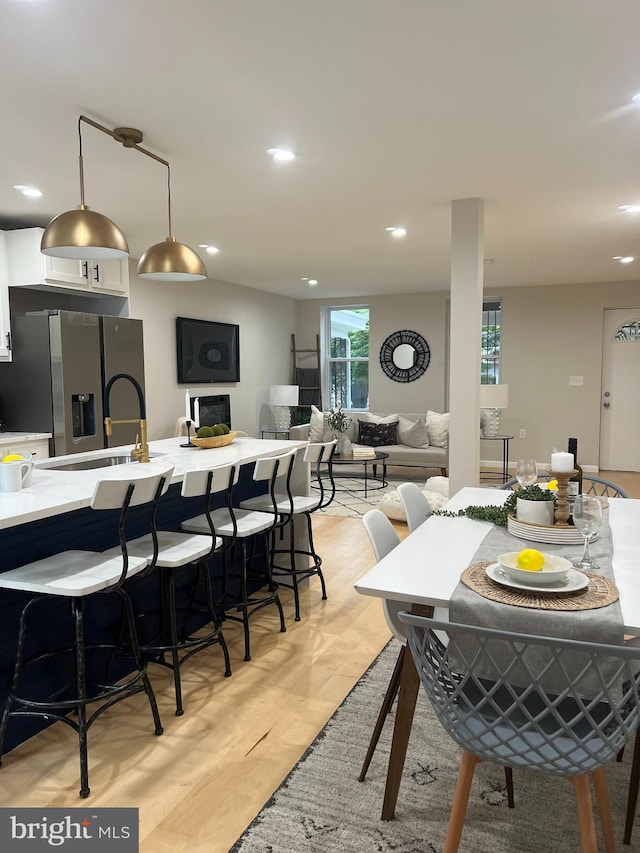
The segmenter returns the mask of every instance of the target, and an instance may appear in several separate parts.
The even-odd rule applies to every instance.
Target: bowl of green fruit
[[[209,449],[224,446],[230,444],[235,438],[237,433],[230,430],[226,424],[216,424],[212,426],[202,426],[197,430],[196,437],[192,438],[192,442],[199,447],[203,449]]]

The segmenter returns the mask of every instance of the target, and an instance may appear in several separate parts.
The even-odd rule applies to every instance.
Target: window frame
[[[321,359],[323,367],[323,400],[327,401],[327,408],[333,408],[337,403],[332,399],[331,388],[331,365],[337,363],[350,365],[356,363],[367,363],[367,390],[369,389],[370,371],[369,366],[371,358],[370,319],[370,307],[366,302],[346,305],[328,305],[323,308],[321,320]],[[362,311],[367,310],[366,324],[369,324],[369,355],[365,357],[331,357],[331,343],[332,313],[339,312]],[[364,407],[342,404],[342,408],[354,411],[368,411],[368,405]],[[349,371],[347,370],[347,379],[345,385],[348,395],[350,391]]]

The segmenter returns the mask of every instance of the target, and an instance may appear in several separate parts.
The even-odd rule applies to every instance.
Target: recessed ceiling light
[[[275,148],[271,148],[266,151],[274,160],[283,161],[290,161],[295,159],[295,154],[291,151],[287,149]]]
[[[619,210],[630,213],[636,213],[640,212],[640,204],[625,204],[618,207]]]
[[[636,259],[632,256],[613,256],[613,260],[617,260],[621,263],[627,264],[632,262]]]
[[[311,278],[307,277],[302,277],[301,280],[307,282],[310,286],[314,286],[318,284],[318,280],[316,279]]]
[[[212,245],[206,244],[198,244],[198,247],[204,249],[210,254],[215,254],[219,253],[220,249]]]
[[[35,198],[40,197],[44,194],[36,188],[22,185],[14,185],[14,189],[19,190],[24,196]]]
[[[640,104],[640,93],[636,93],[632,98],[632,101],[637,104]]]
[[[385,231],[389,232],[393,237],[402,237],[406,236],[407,231],[404,227],[400,226],[390,226],[385,228]]]

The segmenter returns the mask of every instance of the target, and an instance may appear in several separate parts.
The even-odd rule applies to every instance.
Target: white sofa
[[[394,413],[387,415],[358,411],[345,411],[352,421],[346,434],[353,444],[358,444],[359,432],[359,421],[371,424],[391,424],[397,421],[397,443],[376,445],[376,450],[390,454],[385,465],[389,466],[432,468],[439,469],[442,475],[446,477],[448,465],[448,413],[443,414],[430,411],[426,413]],[[300,440],[325,441],[333,438],[333,433],[326,423],[326,414],[312,407],[310,423],[292,427],[289,434],[291,439]]]

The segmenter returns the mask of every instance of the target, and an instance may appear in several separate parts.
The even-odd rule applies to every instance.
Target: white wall
[[[443,411],[445,399],[445,362],[446,324],[448,292],[365,297],[357,302],[350,300],[307,300],[298,302],[297,346],[301,348],[315,347],[315,337],[320,329],[320,315],[322,307],[329,306],[365,304],[370,307],[370,348],[369,407],[371,411],[404,412]],[[397,383],[387,377],[379,367],[379,349],[389,334],[404,329],[416,331],[425,337],[431,350],[431,361],[425,374],[413,383]]]
[[[548,463],[554,445],[565,450],[568,436],[576,436],[579,441],[579,458],[583,466],[598,466],[599,452],[602,337],[603,312],[605,308],[630,308],[640,306],[640,282],[605,282],[600,284],[585,284],[507,288],[499,291],[485,287],[485,296],[500,296],[503,300],[503,382],[509,385],[509,408],[502,413],[501,432],[514,435],[510,450],[511,461],[526,455]],[[446,385],[447,315],[448,291],[417,294],[363,297],[358,303],[370,306],[371,347],[370,352],[370,410],[375,411],[422,411],[428,409],[443,411],[448,397]],[[431,363],[425,375],[415,382],[406,384],[395,383],[383,374],[378,361],[380,345],[389,333],[403,329],[411,329],[423,335],[431,347]],[[320,328],[320,310],[325,305],[353,304],[353,300],[312,300],[298,303],[297,346],[315,346],[315,336]],[[482,442],[481,457],[498,459],[501,442]],[[569,375],[584,376],[584,386],[569,387]],[[526,439],[518,439],[520,428],[527,431]]]
[[[134,266],[131,270],[129,316],[142,319],[144,326],[146,396],[150,440],[173,436],[177,418],[185,414],[184,396],[187,386],[177,384],[175,318],[181,316],[239,324],[240,330],[240,383],[200,384],[189,386],[192,395],[230,393],[232,426],[258,437],[260,426],[269,425],[270,412],[267,407],[270,384],[290,383],[292,374],[291,335],[295,331],[296,303],[292,299],[209,279],[200,283],[174,283],[147,281],[137,278]]]

